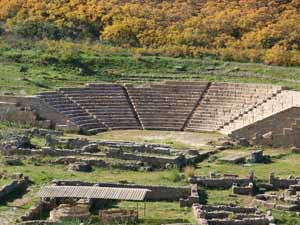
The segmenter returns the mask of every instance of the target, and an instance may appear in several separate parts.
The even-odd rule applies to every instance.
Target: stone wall
[[[19,221],[21,222],[28,221],[28,223],[21,223],[24,224],[31,224],[31,222],[33,222],[41,219],[41,214],[46,213],[44,212],[48,212],[51,210],[55,207],[54,200],[53,202],[43,201],[39,201],[39,202],[30,208],[25,214],[20,217]],[[37,224],[35,223],[34,223],[33,224]]]
[[[255,145],[256,144],[269,146],[274,147],[290,147],[294,146],[296,147],[300,147],[300,141],[299,137],[300,129],[300,107],[293,107],[252,124],[241,129],[234,131],[231,135],[232,137],[237,139],[242,138],[246,138],[253,141]]]
[[[269,178],[269,182],[273,187],[273,189],[285,189],[289,188],[290,185],[294,185],[299,183],[300,182],[300,178],[285,178],[287,179],[277,177],[272,173]]]
[[[0,102],[0,120],[15,122],[15,123],[28,125],[32,126],[36,126],[37,124],[37,116],[34,112],[29,109],[18,107],[16,103]]]
[[[208,205],[206,206],[198,204],[194,204],[192,208],[196,221],[197,225],[269,225],[272,223],[273,219],[272,215],[268,215],[259,214],[261,215],[256,214],[256,208],[245,208],[237,206],[215,205]],[[234,218],[231,218],[232,214],[234,215]]]
[[[197,184],[200,186],[206,187],[207,188],[222,189],[226,189],[231,188],[233,184],[236,184],[240,186],[245,186],[252,182],[253,181],[252,178],[247,178],[249,177],[244,178],[232,177],[212,178],[204,177],[200,177],[194,176],[189,179],[189,182],[193,184]]]
[[[237,185],[233,185],[232,188],[232,192],[233,194],[244,195],[251,195],[251,196],[255,195],[255,186],[251,183],[247,186],[242,186],[242,187]]]
[[[159,186],[146,185],[132,184],[110,183],[93,183],[77,181],[53,181],[53,184],[57,185],[72,186],[94,186],[92,185],[103,187],[129,188],[143,188],[151,190],[151,192],[147,193],[146,200],[153,201],[177,201],[181,198],[187,198],[191,193],[191,189],[188,185],[188,187],[181,187]]]
[[[149,164],[156,168],[165,168],[166,164],[176,165],[177,167],[181,167],[185,162],[185,158],[183,155],[177,156],[163,156],[134,154],[129,153],[125,153],[121,151],[111,151],[107,152],[106,157],[111,158],[113,158],[125,160],[132,160],[141,161]]]
[[[76,130],[76,126],[72,123],[68,121],[68,119],[58,112],[48,104],[46,103],[41,99],[35,96],[28,96],[24,97],[18,96],[0,96],[0,102],[6,103],[7,104],[16,105],[16,107],[22,107],[29,108],[38,115],[38,119],[45,120],[49,120],[52,122],[52,126],[55,127],[55,125],[62,124],[66,124],[72,129]]]

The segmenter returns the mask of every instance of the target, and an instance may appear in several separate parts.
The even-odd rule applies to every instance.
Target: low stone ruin
[[[30,137],[27,135],[8,134],[7,136],[3,138],[4,142],[3,140],[0,145],[2,153],[9,155],[13,154],[13,151],[19,149],[34,149],[35,147],[35,146],[31,144]]]
[[[92,170],[92,168],[90,164],[83,162],[75,162],[77,163],[69,164],[69,169],[70,171],[83,172],[91,172]]]
[[[264,152],[261,150],[255,150],[257,151],[253,151],[250,155],[249,159],[248,160],[249,163],[269,163],[271,161],[271,157],[268,155],[264,155]]]
[[[115,209],[114,209],[109,209],[111,210],[101,210],[99,211],[100,221],[104,224],[136,224],[138,221],[138,211],[136,210]]]
[[[179,201],[180,207],[189,207],[193,205],[195,203],[199,203],[200,198],[199,200],[198,185],[196,184],[191,184],[191,194],[186,199],[182,198]]]
[[[47,129],[37,128],[33,128],[30,132],[32,136],[45,137],[48,135],[57,136],[57,137],[59,136],[63,136],[64,134],[64,132],[63,131],[53,130]]]
[[[245,163],[246,159],[246,156],[242,155],[228,155],[230,156],[226,156],[219,159],[220,162],[225,163],[240,164]]]
[[[257,195],[255,201],[257,205],[260,205],[266,208],[275,208],[279,210],[283,210],[287,211],[298,212],[300,211],[300,184],[296,184],[294,185],[290,185],[288,189],[287,189],[282,193],[271,192]]]
[[[42,198],[35,206],[31,207],[29,211],[19,218],[20,224],[38,224],[36,223],[47,224],[50,222],[58,222],[63,219],[73,218],[84,219],[89,218],[92,211],[90,207],[98,205],[103,200],[87,199],[81,199],[53,198]],[[124,182],[122,183],[93,183],[77,181],[53,181],[50,185],[57,186],[87,186],[102,187],[117,188],[144,189],[150,190],[146,193],[145,201],[177,201],[180,199],[186,199],[190,196],[193,197],[196,203],[197,194],[198,190],[196,185],[191,187],[176,187],[160,186],[142,185]],[[118,209],[116,210],[103,210],[99,211],[99,217],[105,225],[106,224],[113,220],[114,224],[117,221],[123,224],[124,221],[129,222],[131,225],[137,221],[138,216],[137,211]],[[46,215],[48,214],[50,218],[43,222],[41,215]]]
[[[271,213],[269,212],[265,215],[259,212],[254,208],[245,208],[237,206],[225,205],[206,205],[194,204],[192,208],[196,221],[197,225],[269,225],[273,224],[274,219]]]
[[[174,167],[181,168],[187,165],[194,165],[194,164],[202,161],[211,155],[216,153],[216,151],[179,150],[178,149],[174,149],[169,146],[154,144],[147,144],[131,142],[95,141],[90,141],[86,139],[72,138],[59,138],[56,136],[49,134],[45,134],[45,138],[46,146],[41,149],[35,149],[30,146],[30,138],[26,139],[28,144],[26,145],[18,145],[14,144],[7,146],[7,142],[3,151],[6,155],[37,155],[63,157],[53,161],[56,163],[62,163],[66,164],[71,163],[81,163],[79,162],[90,163],[87,161],[92,161],[95,166],[112,167],[117,167],[135,170],[144,170],[167,169]]]
[[[264,152],[261,150],[254,150],[256,151],[252,151],[250,155],[240,154],[240,155],[238,154],[225,156],[219,159],[220,162],[225,163],[239,164],[248,163],[267,163],[271,162],[271,157],[268,155],[264,155]]]
[[[236,184],[233,184],[232,189],[232,193],[234,194],[243,195],[247,195],[254,196],[256,193],[256,188],[255,183],[249,183],[248,185],[244,186],[240,186]]]
[[[21,159],[17,157],[9,156],[10,157],[5,157],[3,161],[4,165],[9,166],[19,166],[23,164]]]
[[[91,166],[106,168],[114,169],[118,169],[134,171],[147,171],[151,168],[144,163],[140,161],[124,160],[113,160],[103,157],[83,157],[69,156],[67,157],[59,157],[56,159],[51,161],[51,163],[67,165],[72,164],[81,163],[85,163]]]
[[[209,177],[205,176],[194,176],[189,179],[189,182],[193,184],[197,184],[200,186],[208,188],[219,189],[226,189],[230,188],[235,184],[241,186],[246,186],[250,183],[253,183],[254,179],[254,175],[252,171],[251,170],[248,177],[242,178],[238,177],[237,175],[227,174],[222,175],[218,175],[211,173]]]
[[[35,225],[36,223],[36,221],[40,221],[41,220],[40,215],[41,217],[41,214],[49,212],[53,209],[55,208],[56,204],[54,200],[52,199],[53,200],[44,201],[46,200],[41,200],[34,205],[23,215],[18,220],[19,223],[22,224],[27,224],[27,222],[30,223],[30,222]],[[45,222],[44,220],[43,222]]]
[[[276,177],[274,173],[271,173],[269,179],[269,184],[271,184],[274,190],[275,189],[285,189],[289,188],[289,186],[298,184],[300,181],[300,177],[289,176],[288,178],[282,178]]]
[[[50,214],[49,221],[58,222],[62,220],[71,219],[76,219],[85,220],[89,219],[91,215],[89,210],[90,208],[91,207],[87,204],[80,204],[76,203],[78,204],[62,204],[57,207],[50,212]]]

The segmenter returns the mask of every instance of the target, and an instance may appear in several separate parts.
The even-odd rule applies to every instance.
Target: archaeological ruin
[[[95,220],[105,224],[140,224],[144,221],[149,211],[155,224],[224,225],[271,225],[283,223],[272,215],[272,211],[281,212],[300,213],[300,178],[294,175],[300,173],[297,161],[300,150],[300,103],[300,92],[274,85],[210,82],[183,82],[167,81],[163,83],[136,84],[90,83],[85,86],[61,88],[26,97],[0,96],[0,120],[13,122],[22,125],[18,131],[8,129],[0,135],[0,162],[4,169],[0,174],[0,200],[7,204],[22,204],[31,206],[19,212],[16,224],[58,224],[63,221],[75,220],[83,223]],[[157,219],[165,209],[172,218],[176,212],[179,219]],[[163,132],[168,138],[161,137],[162,133],[154,133],[152,137],[142,137],[144,131]],[[125,132],[120,139],[114,131]],[[11,221],[2,222],[0,213],[0,224],[10,225]],[[183,136],[187,133],[200,135],[191,137]],[[293,174],[287,178],[280,178],[287,173]],[[136,131],[134,139],[130,131]],[[25,174],[13,173],[20,170]],[[18,203],[19,198],[26,202]],[[187,145],[191,141],[194,145]],[[34,199],[34,203],[27,199]],[[182,142],[177,141],[179,136]]]
[[[13,109],[0,111],[2,118],[17,121],[22,121],[36,125],[46,126],[63,130],[72,130],[87,134],[93,134],[109,130],[132,129],[219,132],[237,139],[245,138],[254,143],[276,147],[285,146],[300,146],[296,137],[298,133],[299,92],[288,90],[284,87],[272,85],[227,83],[193,82],[175,82],[169,81],[164,83],[140,85],[125,84],[91,83],[83,87],[60,88],[56,91],[41,93],[35,96],[20,97],[2,96],[0,99],[4,108],[6,104]],[[28,116],[29,112],[33,113],[36,117]]]

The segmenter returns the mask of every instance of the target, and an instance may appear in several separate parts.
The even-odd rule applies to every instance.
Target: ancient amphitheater
[[[288,213],[300,213],[300,179],[299,175],[300,145],[300,93],[280,86],[256,84],[201,82],[180,82],[169,81],[162,83],[136,84],[92,83],[76,87],[66,87],[32,96],[0,96],[0,120],[7,120],[22,124],[22,126],[6,127],[0,135],[0,164],[6,169],[0,172],[0,184],[5,184],[0,190],[0,199],[4,200],[4,210],[0,211],[0,224],[8,225],[13,224],[23,225],[52,224],[69,219],[76,219],[80,222],[94,219],[102,224],[114,224],[116,218],[122,224],[185,225],[189,222],[199,225],[275,225],[288,225],[282,218]],[[26,205],[29,201],[31,207],[27,210],[11,206]],[[144,208],[139,208],[139,203],[144,204]],[[114,139],[115,135],[121,135],[119,139]],[[12,212],[12,208],[16,208],[16,212]],[[11,204],[10,199],[16,199]],[[136,133],[138,137],[132,138]],[[150,137],[154,133],[154,138]]]
[[[25,97],[1,97],[3,104],[16,104],[16,106],[28,106],[37,113],[39,120],[51,121],[52,126],[61,129],[74,129],[84,134],[93,134],[109,130],[130,129],[165,130],[203,132],[217,132],[237,138],[246,138],[260,144],[265,144],[275,146],[300,146],[297,136],[300,128],[299,114],[300,92],[292,91],[280,86],[256,84],[226,83],[196,82],[176,82],[170,81],[163,83],[153,83],[140,85],[126,84],[92,83],[82,87],[61,88],[55,91],[41,93],[37,96]]]

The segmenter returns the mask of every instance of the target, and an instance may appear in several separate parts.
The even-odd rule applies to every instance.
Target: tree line
[[[0,0],[0,19],[3,32],[13,33],[27,38],[56,40],[65,39],[80,40],[84,39],[99,40],[115,45],[134,49],[141,54],[162,54],[170,56],[183,56],[195,57],[210,55],[227,60],[258,62],[280,65],[300,65],[300,2],[295,0],[153,0]]]

